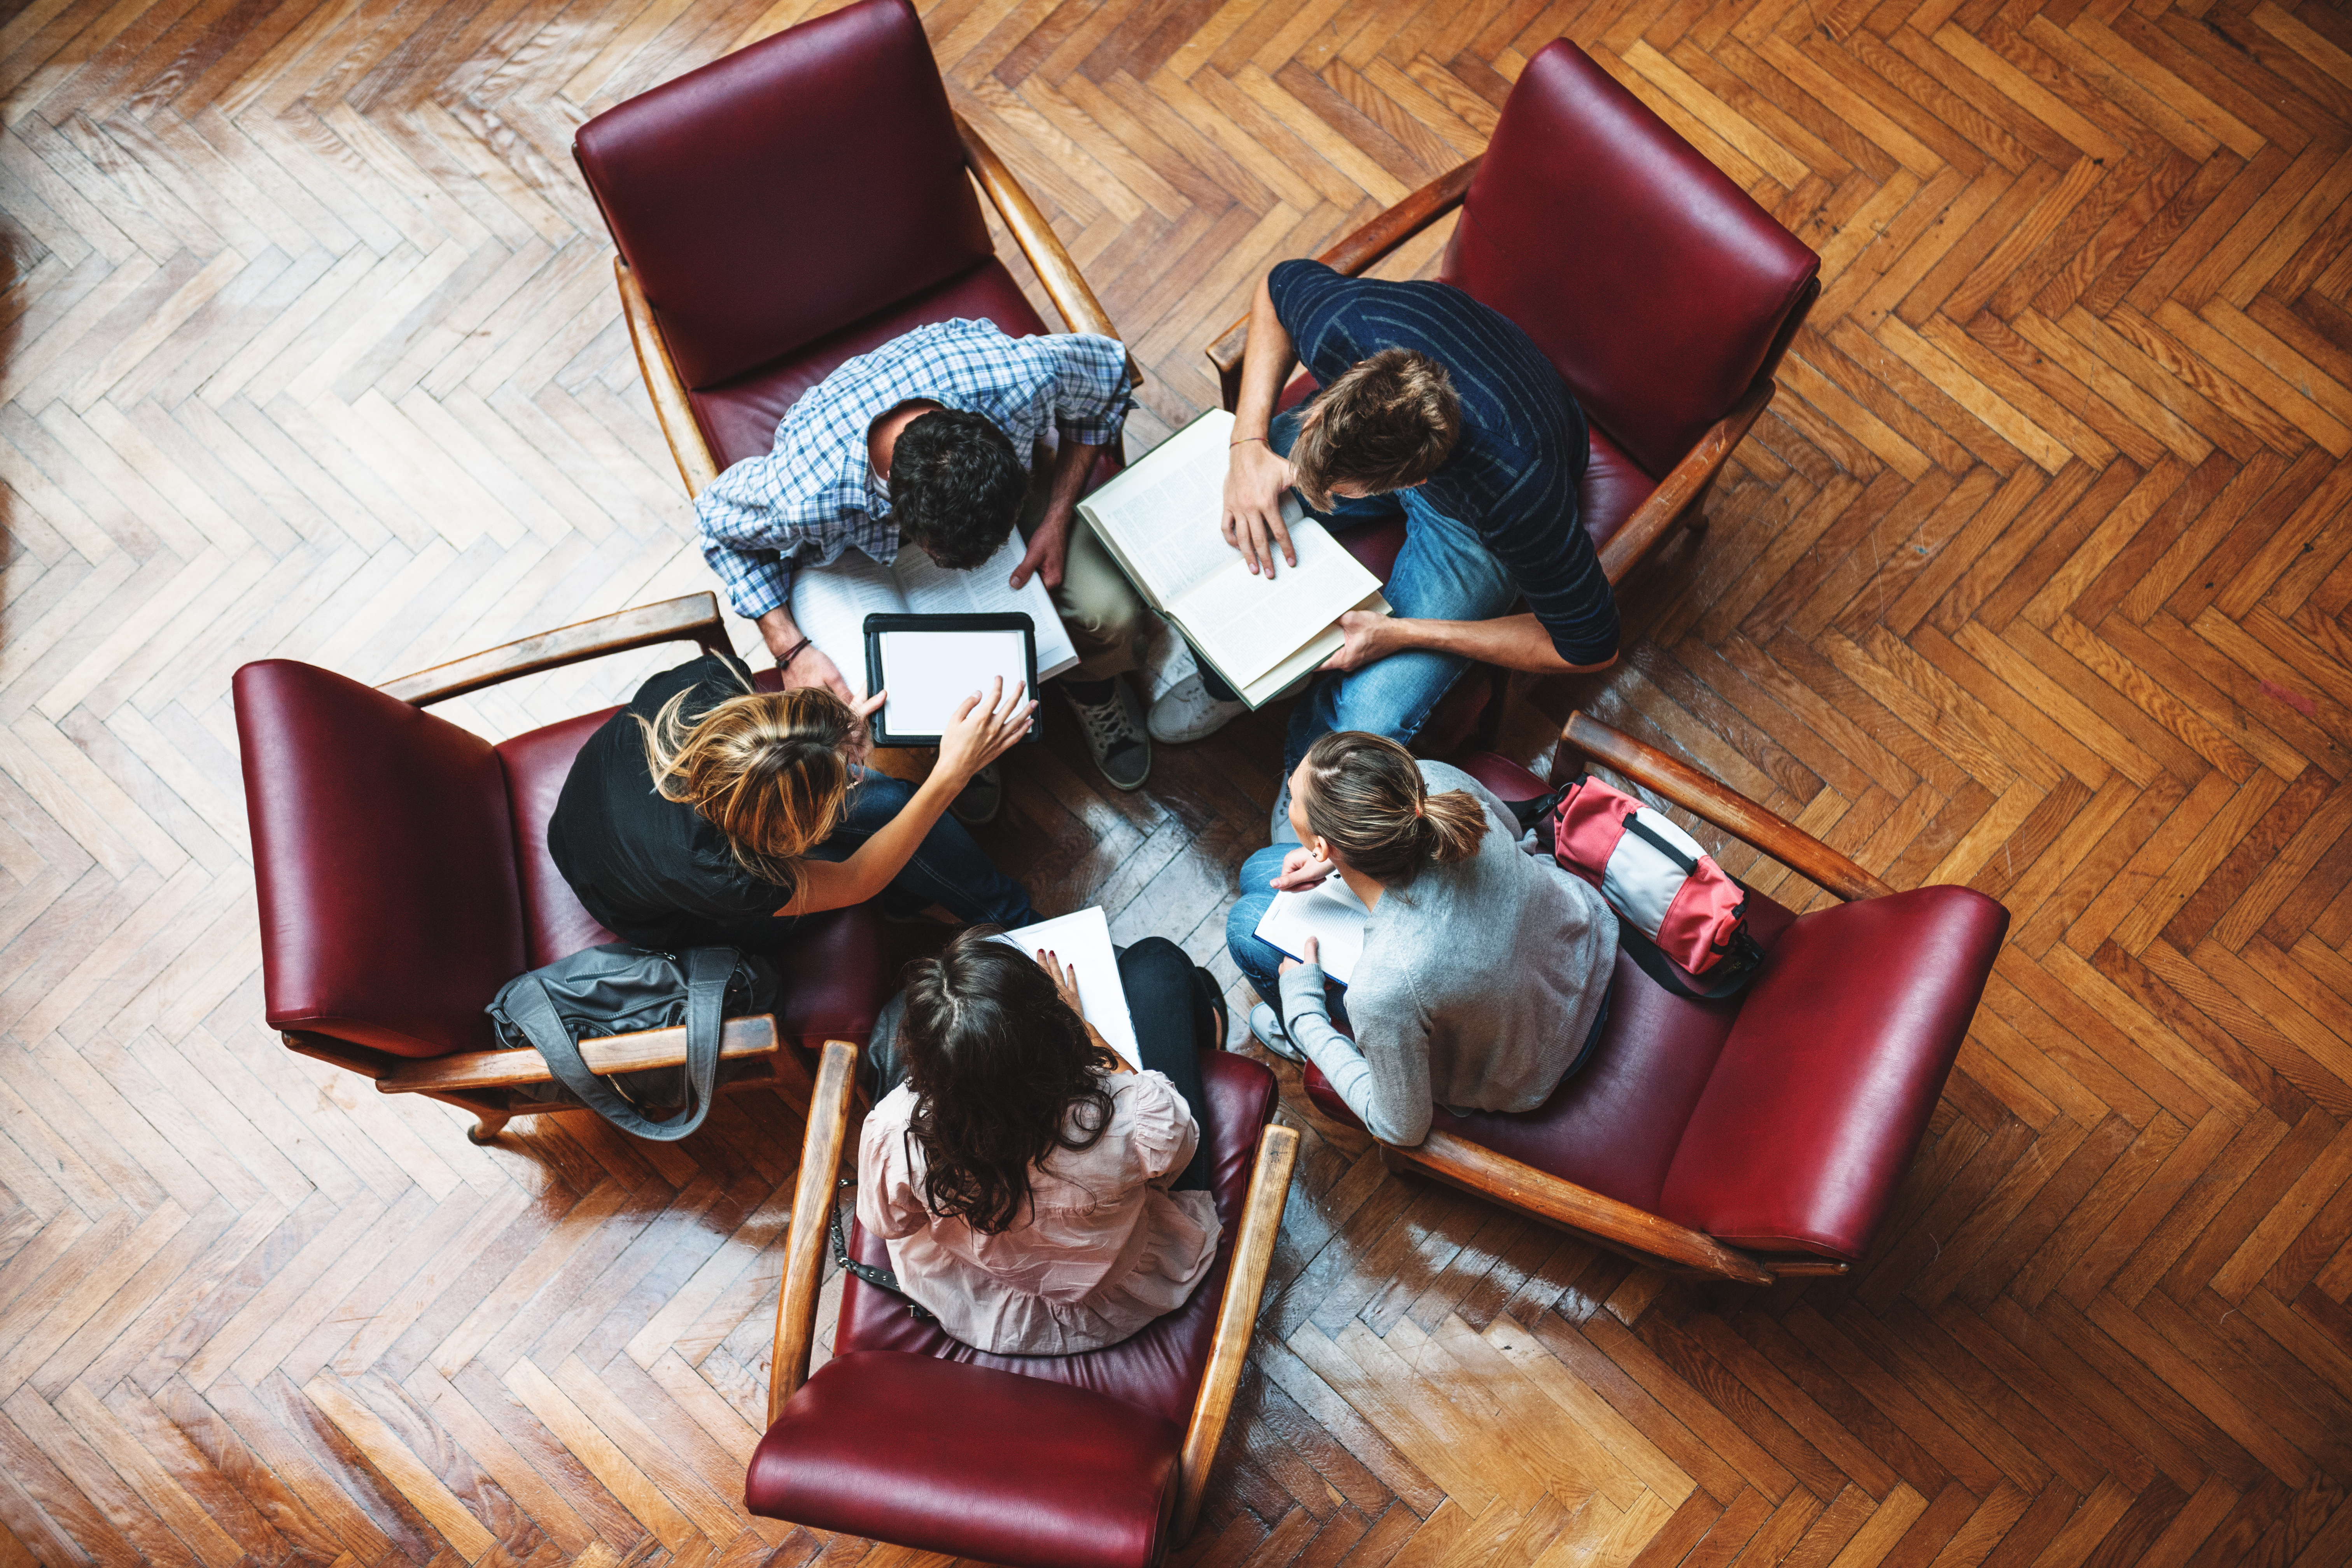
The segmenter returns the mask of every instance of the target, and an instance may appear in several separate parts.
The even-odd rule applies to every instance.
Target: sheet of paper
[[[1272,579],[1251,574],[1237,553],[1227,550],[1228,564],[1171,605],[1171,613],[1235,687],[1247,687],[1327,628],[1342,614],[1379,589],[1379,582],[1319,524],[1309,520],[1291,530],[1297,564],[1280,568]]]
[[[1003,678],[1005,696],[1027,680],[1027,641],[1019,631],[909,631],[879,633],[886,700],[882,716],[882,730],[896,737],[930,737],[943,733],[958,708],[976,691],[986,697],[992,679]]]
[[[1034,575],[1018,592],[1009,586],[1011,575],[1027,549],[1016,529],[984,563],[970,570],[951,570],[940,567],[918,547],[902,548],[895,563],[897,580],[910,611],[919,614],[988,614],[1023,612],[1029,614],[1035,628],[1039,680],[1047,680],[1077,664],[1078,657],[1042,582]]]
[[[1105,911],[1097,906],[1014,931],[997,938],[1033,956],[1040,948],[1054,952],[1061,963],[1076,969],[1081,1005],[1087,1019],[1129,1066],[1141,1071],[1139,1046],[1119,977]]]
[[[1372,913],[1336,874],[1316,889],[1301,892],[1279,892],[1255,931],[1256,935],[1289,956],[1304,960],[1307,937],[1318,939],[1320,963],[1327,976],[1346,984],[1350,982],[1362,952],[1365,923]]]

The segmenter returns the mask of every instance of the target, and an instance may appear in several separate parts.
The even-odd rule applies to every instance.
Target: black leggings
[[[1212,1131],[1207,1116],[1198,1053],[1223,1044],[1222,1000],[1213,980],[1168,939],[1152,936],[1118,952],[1119,974],[1136,1033],[1141,1068],[1165,1075],[1192,1112],[1200,1134],[1194,1157],[1172,1185],[1177,1190],[1209,1189],[1213,1163],[1210,1151]],[[907,1067],[887,1030],[879,1029],[859,1068],[871,1098],[877,1101],[903,1080]],[[896,1002],[885,1014],[886,1024],[896,1016]]]
[[[1208,1190],[1213,1161],[1198,1053],[1223,1043],[1214,986],[1207,973],[1192,964],[1182,950],[1165,938],[1151,936],[1119,952],[1119,976],[1134,1025],[1141,1068],[1165,1074],[1190,1109],[1199,1128],[1199,1143],[1192,1160],[1173,1184],[1176,1190]]]

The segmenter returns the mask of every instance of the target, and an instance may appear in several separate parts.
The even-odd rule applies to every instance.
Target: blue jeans
[[[936,903],[966,923],[993,922],[1013,930],[1040,920],[1022,886],[996,868],[963,825],[950,816],[942,815],[878,898],[885,914],[907,918]],[[831,862],[845,861],[894,818],[914,795],[916,786],[888,774],[860,769],[852,790],[848,813],[841,825],[809,857]],[[782,935],[798,921],[785,919],[774,922]]]
[[[1413,489],[1360,500],[1334,497],[1330,510],[1314,514],[1334,532],[1403,516],[1408,536],[1382,592],[1397,617],[1473,622],[1507,614],[1519,595],[1515,580],[1471,524],[1439,512]],[[1358,670],[1319,674],[1291,715],[1285,745],[1284,773],[1286,780],[1316,740],[1333,731],[1366,731],[1411,744],[1442,699],[1473,662],[1465,657],[1412,648],[1389,656]],[[1269,427],[1269,445],[1286,458],[1297,438],[1299,409],[1278,415]],[[1213,696],[1221,687],[1202,666]]]

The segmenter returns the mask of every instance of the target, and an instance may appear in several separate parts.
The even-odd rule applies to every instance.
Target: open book
[[[1215,409],[1194,419],[1121,474],[1082,500],[1077,508],[1153,608],[1177,624],[1193,647],[1254,710],[1323,663],[1342,643],[1336,619],[1349,609],[1389,610],[1377,580],[1317,522],[1303,516],[1295,495],[1286,495],[1284,513],[1298,559],[1295,567],[1280,563],[1272,580],[1252,574],[1238,549],[1224,542],[1219,526],[1233,415]]]
[[[1305,940],[1311,935],[1318,940],[1318,962],[1328,978],[1349,984],[1362,954],[1365,924],[1372,913],[1336,873],[1316,888],[1300,891],[1279,891],[1254,933],[1288,956],[1305,961]]]
[[[1027,547],[1016,529],[989,560],[970,571],[941,568],[919,546],[902,547],[892,565],[882,565],[853,547],[826,565],[798,565],[793,574],[791,612],[801,632],[834,660],[854,692],[866,696],[865,617],[869,614],[959,614],[1027,613],[1034,625],[1037,672],[1041,683],[1076,665],[1078,657],[1043,584],[1034,576],[1018,592],[1007,586]]]
[[[1129,1067],[1140,1071],[1139,1049],[1118,971],[1105,911],[1098,906],[1001,934],[998,939],[1033,956],[1040,948],[1053,952],[1063,964],[1075,969],[1085,1017]]]

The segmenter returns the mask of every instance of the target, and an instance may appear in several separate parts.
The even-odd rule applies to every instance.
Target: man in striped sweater
[[[1590,453],[1585,415],[1533,340],[1506,317],[1447,284],[1349,279],[1315,261],[1281,262],[1260,285],[1251,318],[1221,529],[1260,572],[1297,561],[1279,511],[1284,490],[1296,486],[1309,510],[1335,531],[1403,514],[1408,538],[1384,589],[1394,616],[1351,612],[1341,621],[1346,641],[1294,713],[1286,744],[1286,776],[1318,736],[1335,730],[1367,731],[1410,743],[1449,688],[1475,660],[1549,674],[1605,668],[1618,654],[1618,613],[1595,549],[1579,519],[1578,486]],[[1243,710],[1234,693],[1205,668],[1154,705],[1151,733],[1169,743],[1202,738]],[[1294,363],[1302,362],[1322,388],[1313,401],[1276,416],[1273,407]]]

